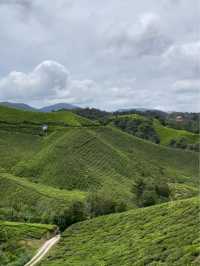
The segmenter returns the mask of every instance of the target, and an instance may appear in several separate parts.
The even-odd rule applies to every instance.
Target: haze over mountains
[[[57,111],[62,109],[71,110],[79,108],[80,107],[71,104],[65,103],[59,103],[47,106],[40,108],[36,108],[31,106],[27,104],[22,103],[8,102],[0,102],[0,105],[12,108],[14,108],[22,110],[33,111],[48,112]]]
[[[27,104],[22,103],[10,102],[0,102],[0,106],[1,105],[12,108],[16,108],[16,109],[32,111],[49,112],[56,111],[64,109],[67,110],[73,110],[81,108],[81,107],[78,106],[73,104],[65,103],[58,103],[51,105],[45,106],[41,108],[39,108],[33,107]],[[125,112],[133,110],[141,111],[141,112],[149,110],[148,108],[131,108],[125,109],[127,108],[123,108],[116,111],[122,112]]]

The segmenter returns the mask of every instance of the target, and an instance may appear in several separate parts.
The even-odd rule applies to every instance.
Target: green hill
[[[79,116],[69,111],[61,111],[48,113],[36,112],[27,111],[6,107],[0,105],[0,128],[9,131],[32,133],[37,135],[42,133],[41,125],[46,124],[49,126],[48,131],[49,132],[67,127],[93,126],[98,124],[87,119]]]
[[[199,198],[193,198],[193,199],[174,202],[131,211],[120,214],[108,215],[73,225],[65,231],[60,242],[56,247],[41,264],[43,266],[56,266],[60,265],[87,266],[128,265],[132,266],[155,265],[169,266],[170,265],[178,266],[189,265],[199,265],[200,261],[199,236]]]
[[[185,130],[178,130],[161,125],[159,121],[155,120],[154,121],[154,127],[160,138],[160,143],[164,145],[169,145],[172,139],[177,140],[181,138],[186,138],[189,144],[194,144],[199,142],[199,135],[197,134],[195,134]]]
[[[53,235],[56,230],[56,227],[52,225],[30,224],[0,221],[0,265],[5,266],[18,266],[23,265],[32,258],[33,254],[44,242],[47,239]]]
[[[87,127],[84,123],[80,126],[56,127],[45,136],[35,134],[31,124],[25,122],[23,131],[17,131],[11,127],[6,129],[0,123],[0,167],[4,168],[6,172],[14,174],[18,180],[21,176],[30,182],[25,184],[25,179],[22,186],[30,191],[24,194],[31,194],[32,191],[39,191],[40,184],[53,187],[61,190],[82,191],[86,193],[97,193],[103,198],[110,198],[119,203],[126,203],[128,209],[137,206],[137,192],[135,188],[139,180],[143,180],[145,184],[144,194],[150,190],[154,201],[158,203],[169,199],[171,196],[164,198],[154,193],[158,186],[173,184],[171,192],[177,191],[178,184],[186,185],[192,189],[188,190],[190,196],[195,194],[193,188],[198,184],[198,155],[193,152],[172,149],[149,142],[135,137],[111,126],[103,126]],[[9,124],[15,120],[21,125],[25,118],[30,117],[34,123],[42,124],[46,122],[46,117],[54,119],[58,116],[64,116],[63,121],[68,121],[68,115],[73,116],[81,121],[82,118],[69,112],[60,112],[45,114],[23,111],[1,107],[0,110],[0,117],[4,117],[4,124]],[[12,178],[13,187],[19,184],[13,176],[8,179],[5,175],[2,183],[10,183]],[[55,193],[52,190],[47,197]],[[14,117],[11,122],[10,115]],[[33,190],[33,185],[38,188]],[[52,119],[52,123],[57,122]]]
[[[198,157],[195,153],[169,149],[139,139],[111,127],[100,127],[92,130],[85,128],[76,129],[72,128],[67,129],[63,132],[57,132],[54,136],[53,141],[47,141],[42,148],[32,159],[19,162],[12,170],[16,175],[25,177],[32,181],[41,183],[55,187],[73,190],[74,189],[85,191],[101,191],[103,194],[112,195],[115,200],[127,202],[130,207],[135,205],[133,198],[132,188],[136,180],[141,179],[152,180],[152,182],[188,183],[193,184],[197,183],[198,167]]]
[[[186,189],[189,196],[196,195],[195,187],[198,185],[198,155],[193,152],[172,149],[157,145],[152,143],[135,137],[111,126],[97,126],[93,127],[81,126],[76,127],[72,126],[57,128],[57,127],[46,136],[35,135],[31,125],[27,122],[25,126],[27,132],[16,131],[12,128],[8,128],[0,127],[0,167],[4,167],[6,172],[14,174],[18,180],[20,176],[30,181],[22,188],[28,190],[27,195],[39,190],[41,184],[48,186],[48,192],[50,186],[61,190],[82,191],[85,193],[98,193],[98,197],[103,198],[107,198],[117,204],[125,204],[127,209],[138,206],[138,197],[146,197],[152,202],[159,203],[176,197],[169,194],[181,194],[177,192],[178,184],[185,185],[191,189]],[[42,115],[38,118],[35,112],[20,111],[12,109],[6,113],[10,113],[20,121],[23,121],[23,116],[33,116],[35,120],[41,123],[45,122]],[[19,186],[13,176],[9,178],[4,175],[2,183],[8,184],[12,181],[13,187]],[[138,196],[135,188],[142,179],[144,190],[142,195]],[[163,197],[158,191],[163,185],[166,192],[168,185],[171,192]],[[49,116],[54,115],[59,116],[62,112],[43,114]],[[0,117],[2,117],[6,108],[0,109]],[[5,114],[6,123],[10,124],[9,116]],[[51,193],[55,194],[52,189],[46,198],[51,197]],[[34,185],[38,189],[34,190],[32,183],[38,183]],[[187,197],[187,193],[184,193],[183,198]],[[69,112],[63,112],[68,116]],[[35,215],[39,214],[37,209]]]
[[[196,242],[194,235],[196,223],[194,216],[198,199],[179,201],[198,195],[198,188],[199,182],[198,153],[190,151],[174,149],[145,140],[124,132],[111,125],[103,126],[67,111],[48,113],[30,112],[0,107],[0,220],[57,224],[62,231],[72,224],[96,216],[133,209],[135,210],[88,221],[73,226],[67,230],[60,245],[60,249],[51,262],[50,258],[45,262],[51,265],[80,265],[84,261],[85,265],[135,265],[162,265],[183,265],[197,260]],[[6,243],[3,235],[3,259],[10,259],[2,265],[22,265],[31,253],[18,246],[20,238],[23,243],[23,235],[8,239]],[[40,128],[44,123],[49,125],[48,133],[43,135]],[[13,258],[10,253],[16,245],[16,253]],[[92,258],[87,256],[89,248],[92,252]],[[69,264],[63,264],[65,257],[69,260]],[[140,208],[156,204],[154,208]],[[168,205],[164,202],[178,200]],[[93,238],[99,245],[94,246]],[[134,235],[129,241],[129,233]],[[178,243],[182,243],[182,247],[178,248]],[[141,119],[137,116],[130,118]],[[184,232],[188,235],[184,239]],[[77,230],[79,239],[75,234]],[[192,231],[192,237],[188,237]],[[173,227],[178,220],[177,226]]]
[[[111,120],[113,124],[121,129],[126,132],[134,135],[138,137],[146,139],[159,144],[169,146],[172,140],[178,142],[182,139],[184,139],[187,145],[190,145],[199,143],[200,139],[198,134],[195,134],[185,130],[179,130],[172,128],[164,126],[157,119],[153,119],[148,117],[137,114],[130,114],[124,115],[120,114],[120,115],[113,116],[110,120]]]
[[[52,223],[57,223],[59,226],[62,222],[63,216],[65,213],[65,219],[67,219],[66,213],[70,212],[70,208],[72,208],[74,203],[79,202],[83,202],[86,196],[86,193],[74,190],[73,191],[61,190],[47,186],[39,184],[32,183],[25,179],[16,177],[10,174],[2,172],[0,174],[0,220],[23,221],[29,222]],[[65,222],[71,224],[70,216],[68,221]]]

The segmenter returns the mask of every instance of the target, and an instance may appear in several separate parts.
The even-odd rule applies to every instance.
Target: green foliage
[[[157,203],[168,201],[170,197],[170,190],[168,184],[163,182],[161,183],[154,181],[156,180],[148,179],[137,179],[135,183],[132,190],[135,195],[136,193],[136,199],[138,207],[145,207],[153,205]]]
[[[85,193],[75,190],[73,191],[61,190],[39,184],[35,184],[26,180],[26,179],[16,177],[9,174],[4,173],[0,173],[0,195],[1,199],[0,204],[0,219],[13,221],[49,223],[54,223],[63,217],[63,210],[70,212],[76,202],[81,204],[86,196]],[[73,221],[66,224],[68,225],[75,221]],[[56,224],[60,226],[60,222]]]
[[[14,221],[45,223],[56,223],[62,231],[71,224],[101,215],[124,211],[136,207],[145,207],[171,200],[191,197],[198,194],[198,154],[187,150],[180,150],[154,144],[136,137],[112,126],[104,126],[69,112],[57,112],[45,114],[21,111],[0,107],[0,219]],[[80,235],[76,242],[70,233],[67,238],[71,241],[66,247],[61,246],[60,254],[50,265],[56,265],[56,259],[60,258],[60,265],[63,265],[63,254],[66,254],[69,265],[81,265],[86,252],[81,253],[86,240],[89,245],[86,250],[91,248],[93,256],[84,261],[85,265],[117,265],[118,261],[122,265],[148,265],[156,265],[156,259],[162,265],[166,261],[172,264],[180,259],[176,253],[190,256],[182,259],[183,264],[191,261],[191,253],[187,249],[194,251],[194,258],[197,252],[192,243],[184,246],[184,251],[176,251],[169,261],[167,255],[161,255],[167,250],[175,249],[165,238],[165,233],[158,223],[163,222],[163,217],[168,220],[164,227],[174,224],[175,216],[181,221],[185,218],[184,209],[192,220],[194,215],[188,212],[188,206],[192,209],[194,201],[175,203],[175,210],[168,205],[144,208],[119,215],[111,215],[79,224],[65,233],[72,232],[76,227]],[[132,115],[131,119],[124,116],[121,121],[126,121],[125,126],[130,132],[136,130],[136,135],[152,140],[156,132],[152,131],[153,121],[137,115]],[[13,265],[24,265],[28,255],[24,249],[18,248],[18,239],[9,240],[9,254],[3,257],[11,259],[11,250],[16,248],[16,254],[12,258]],[[167,240],[185,244],[185,240],[170,233]],[[44,123],[49,125],[47,137],[40,134],[41,127]],[[91,240],[94,236],[99,244],[100,255],[94,249]],[[7,234],[4,229],[0,234],[0,242],[7,242]],[[155,250],[160,248],[159,240],[160,233],[165,242],[162,252]],[[128,230],[136,241],[126,243],[129,237]],[[134,245],[133,254],[136,258],[133,262],[132,253],[128,253]],[[170,214],[169,209],[175,211],[174,218]],[[146,250],[155,257],[150,257],[146,254]],[[84,245],[75,246],[79,240]],[[155,235],[159,227],[159,236]],[[152,251],[152,240],[155,244]],[[184,224],[189,232],[188,224]],[[3,265],[10,265],[4,261]],[[140,121],[139,124],[131,121]],[[92,231],[93,221],[95,226]],[[126,234],[122,236],[124,229]],[[81,231],[82,226],[85,231]],[[183,232],[178,230],[178,234]],[[91,237],[87,240],[87,235]],[[111,235],[111,243],[109,239]]]
[[[200,148],[200,144],[198,143],[194,144],[190,144],[188,143],[188,139],[184,137],[181,138],[176,140],[175,139],[171,139],[171,140],[169,144],[170,147],[178,148],[182,149],[186,149],[194,151],[199,152]]]
[[[90,193],[87,199],[87,203],[88,213],[90,217],[94,217],[102,215],[104,215],[117,212],[122,212],[127,210],[127,206],[125,202],[123,201],[116,201],[114,200],[112,195],[106,195],[105,193],[93,192],[91,193]]]
[[[84,203],[79,201],[75,201],[77,202],[72,203],[69,208],[64,208],[59,216],[54,216],[53,223],[59,226],[59,229],[62,231],[66,229],[66,228],[74,223],[82,221],[86,219],[88,214],[86,210],[86,207]]]
[[[161,141],[161,144],[165,145],[169,145],[173,146],[172,144],[175,142],[181,142],[181,140],[185,140],[183,141],[187,144],[195,144],[199,142],[199,135],[197,134],[192,133],[188,131],[183,130],[179,130],[164,126],[160,124],[158,120],[154,120],[154,127]],[[180,145],[176,148],[186,148],[186,145]]]
[[[31,224],[6,222],[0,221],[0,265],[5,266],[3,265],[14,266],[20,266],[25,265],[26,262],[30,260],[34,253],[46,239],[48,239],[57,229],[55,226],[51,225]]]
[[[144,118],[144,117],[137,115],[120,115],[122,116],[118,116],[114,119],[113,120],[114,125],[128,133],[132,134],[140,138],[144,139],[149,140],[155,143],[159,143],[160,141],[159,137],[154,129],[152,120]]]
[[[47,113],[35,112],[25,111],[6,107],[0,106],[0,123],[10,124],[15,125],[20,124],[25,126],[26,125],[33,125],[38,126],[44,124],[46,124],[54,126],[81,126],[94,125],[94,123],[87,119],[79,116],[69,111],[64,111]]]
[[[114,116],[111,120],[115,126],[130,134],[132,134],[140,138],[146,139],[155,143],[173,147],[176,148],[187,149],[195,151],[199,151],[199,135],[190,132],[182,129],[175,129],[167,126],[167,117],[162,118],[158,115],[145,112],[141,115],[137,114],[128,114],[126,115],[122,114]]]
[[[119,214],[108,215],[73,225],[65,231],[58,245],[47,257],[40,265],[47,266],[69,265],[78,266],[108,265],[125,266],[162,265],[166,266],[173,265],[179,266],[188,265],[199,265],[199,257],[200,253],[199,246],[199,198],[195,198],[188,200],[183,200],[130,211]]]
[[[141,140],[112,127],[100,127],[91,129],[85,128],[69,128],[61,132],[59,131],[54,133],[45,139],[42,144],[39,152],[32,159],[21,161],[11,169],[18,176],[23,176],[33,182],[42,183],[46,185],[69,190],[77,189],[89,193],[94,190],[110,194],[114,201],[119,202],[126,201],[128,208],[133,207],[137,204],[133,200],[131,188],[135,180],[139,178],[145,179],[150,178],[157,181],[162,181],[166,183],[168,180],[172,182],[183,175],[191,177],[188,181],[198,183],[197,175],[198,169],[198,156],[193,153],[170,149],[163,147]]]
[[[98,110],[100,109],[90,108],[86,108],[82,109],[78,109],[74,110],[75,113],[83,117],[96,121],[100,122],[100,123],[105,125],[106,124],[109,122],[109,118],[111,117],[111,113],[104,111]]]
[[[199,134],[199,129],[200,131],[199,124],[200,114],[198,113],[184,113],[174,112],[170,114],[169,114],[167,118],[166,123],[169,127],[180,130],[189,131],[196,134]],[[181,122],[177,122],[176,119],[177,116],[181,116],[182,117],[182,121]]]

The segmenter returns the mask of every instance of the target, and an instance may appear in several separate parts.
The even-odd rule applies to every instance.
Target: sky
[[[181,111],[196,112],[200,110],[200,0],[125,0],[58,0],[54,1],[44,0],[0,0],[0,101],[23,102],[38,107],[61,102],[65,102],[85,107],[95,107],[107,110],[113,110],[125,108],[143,108],[158,109],[166,111]]]

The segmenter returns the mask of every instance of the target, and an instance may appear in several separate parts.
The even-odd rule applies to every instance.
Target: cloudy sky
[[[44,0],[0,0],[0,101],[11,101],[27,103],[38,107],[59,102],[66,102],[86,106],[93,106],[104,109],[111,110],[121,108],[140,107],[153,108],[165,110],[192,111],[199,111],[200,67],[200,0],[125,0],[58,0],[54,1]]]

